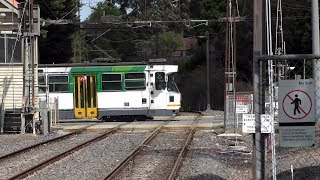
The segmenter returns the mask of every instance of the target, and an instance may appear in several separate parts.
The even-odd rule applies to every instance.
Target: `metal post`
[[[253,176],[254,178],[252,179],[258,180],[265,179],[265,157],[264,153],[265,149],[264,144],[264,140],[263,136],[261,132],[261,117],[260,117],[262,109],[261,108],[261,96],[262,94],[261,89],[260,66],[260,62],[258,61],[258,57],[260,53],[261,52],[257,51],[255,53],[254,51],[253,64],[253,77],[254,97],[254,107],[255,121],[256,121],[255,125],[254,146],[254,150],[255,154],[254,157],[255,171]]]
[[[206,111],[210,111],[211,110],[210,99],[211,99],[210,96],[210,86],[209,71],[210,68],[209,63],[209,37],[210,39],[209,31],[206,31],[206,73],[207,89],[207,107]]]
[[[54,124],[56,127],[57,123],[58,115],[57,117],[59,109],[58,108],[58,97],[55,97],[54,100],[54,111],[55,109],[54,116]]]
[[[253,170],[253,179],[258,180],[264,179],[264,173],[265,175],[264,168],[265,161],[264,152],[264,141],[263,137],[261,133],[261,127],[260,116],[263,107],[262,104],[263,93],[262,88],[260,82],[262,79],[260,71],[262,67],[260,66],[257,58],[264,52],[264,30],[263,26],[264,26],[263,20],[264,12],[264,1],[261,0],[253,1],[254,5],[254,11],[253,15],[254,19],[253,32],[253,75],[254,97],[254,109],[256,121],[254,139],[254,150],[253,163],[254,161]]]
[[[318,0],[312,0],[312,53],[316,55],[318,55],[320,54],[319,43],[319,19],[318,4]],[[320,117],[319,119],[320,113],[320,62],[316,59],[314,59],[313,62],[313,78],[315,82],[315,86],[316,112],[316,119],[319,123],[320,121]]]
[[[42,119],[43,127],[43,134],[45,135],[49,133],[50,132],[49,127],[48,115],[47,102],[45,100],[43,101],[40,100],[39,104],[40,114]]]
[[[26,120],[25,119],[25,115],[23,114],[21,114],[21,134],[25,134],[25,126],[26,128],[25,124]]]
[[[0,124],[1,128],[0,126],[0,132],[3,133],[4,120],[4,116],[5,112],[4,109],[3,105],[4,107],[3,101],[3,99],[0,105]]]
[[[229,0],[225,0],[226,8],[226,33],[225,40],[226,38],[225,49],[225,66],[224,83],[224,132],[226,132],[227,124],[227,120],[228,112],[227,114],[228,108],[227,98],[227,94],[229,87],[228,81],[228,76],[230,76],[226,73],[228,70],[228,60],[230,59],[229,56],[229,20],[228,22],[229,16],[229,8],[228,6]]]

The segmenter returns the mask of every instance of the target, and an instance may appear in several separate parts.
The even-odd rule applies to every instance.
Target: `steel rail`
[[[103,179],[108,180],[110,180],[114,178],[128,163],[136,155],[141,151],[142,147],[149,143],[149,142],[155,138],[157,134],[161,131],[164,126],[170,122],[165,122],[160,125],[145,139],[137,147],[124,159],[113,169],[109,172],[109,174]],[[173,116],[172,119],[174,118]]]
[[[26,147],[10,153],[4,155],[0,157],[0,160],[2,160],[6,158],[10,158],[14,156],[29,150],[35,148],[44,144],[46,144],[51,143],[55,141],[60,140],[73,135],[78,134],[84,131],[88,128],[93,126],[97,124],[97,123],[89,125],[88,125],[77,130],[77,131],[70,133],[54,138],[41,142]]]
[[[108,135],[114,133],[119,130],[120,127],[126,125],[130,123],[130,122],[116,126],[109,131],[104,133],[103,134],[98,136],[72,148],[57,155],[41,162],[34,166],[28,169],[18,173],[15,175],[9,178],[9,180],[17,179],[21,179],[24,178],[38,170],[42,169],[43,168],[51,163],[53,163],[63,158],[68,156],[77,151],[97,141],[99,141],[103,139]]]
[[[178,156],[172,169],[170,174],[167,179],[170,180],[174,180],[176,176],[179,169],[180,169],[181,163],[184,158],[186,155],[188,148],[188,147],[192,141],[196,130],[196,124],[198,123],[200,115],[199,113],[198,117],[196,117],[192,125],[192,129],[191,127],[187,138],[184,145],[181,150]]]

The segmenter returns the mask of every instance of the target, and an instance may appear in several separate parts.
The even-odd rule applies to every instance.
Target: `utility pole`
[[[261,120],[260,116],[262,113],[262,98],[259,98],[261,93],[263,92],[261,86],[263,85],[259,83],[261,78],[261,73],[259,69],[257,69],[259,63],[256,56],[260,56],[263,52],[263,37],[264,33],[263,28],[263,20],[264,4],[262,0],[255,0],[254,3],[254,15],[253,13],[254,20],[253,43],[254,44],[253,49],[253,74],[254,78],[253,82],[257,82],[254,85],[254,92],[258,92],[254,94],[254,112],[256,121],[255,126],[254,143],[253,148],[254,152],[253,159],[253,179],[258,180],[265,179],[265,150],[264,137],[261,131]]]
[[[36,108],[35,105],[37,100],[35,96],[36,94],[35,81],[38,62],[38,37],[40,34],[40,11],[39,7],[34,5],[34,0],[27,0],[23,3],[19,4],[19,20],[21,24],[21,30],[19,27],[19,32],[22,37],[22,45],[23,49],[22,53],[23,71],[23,94],[21,128],[21,133],[25,133],[25,124],[26,120],[33,123],[33,133],[35,133],[35,123],[34,116],[36,112]]]
[[[236,23],[243,21],[243,18],[239,16],[239,14],[236,15],[236,9],[237,5],[235,0],[226,0],[226,17],[222,19],[226,21],[226,32],[225,59],[225,63],[224,86],[224,131],[226,131],[228,119],[233,117],[234,123],[234,133],[237,127],[236,116],[236,48]],[[232,114],[232,116],[229,115]]]
[[[312,53],[316,55],[318,55],[320,54],[319,43],[319,17],[318,0],[312,0]],[[320,101],[318,97],[320,97],[320,64],[319,59],[314,59],[313,62],[313,78],[315,81],[315,97],[317,97],[316,100],[316,120],[319,124],[320,120]]]
[[[209,64],[210,56],[209,58],[210,46],[210,35],[209,31],[206,31],[206,36],[205,34],[206,40],[206,75],[207,93],[206,91],[207,97],[207,108],[205,112],[209,114],[211,112],[212,112],[211,106],[210,103],[210,74],[209,75],[210,68]]]

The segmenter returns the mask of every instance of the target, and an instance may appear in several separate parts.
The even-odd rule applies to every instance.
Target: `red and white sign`
[[[303,119],[303,118],[307,117],[310,113],[313,105],[312,101],[310,97],[305,91],[299,90],[293,90],[289,92],[288,92],[283,99],[282,106],[283,112],[284,110],[285,115],[292,119],[297,120]]]
[[[314,99],[314,83],[310,80],[281,80],[279,86],[279,103],[280,107],[279,110],[279,119],[280,123],[288,123],[309,122],[315,122]]]
[[[314,83],[312,79],[305,80],[280,80],[279,83],[279,121],[279,125],[280,147],[309,147],[314,145],[315,141],[315,119],[314,96]]]

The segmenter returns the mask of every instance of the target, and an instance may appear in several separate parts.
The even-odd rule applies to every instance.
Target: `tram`
[[[117,64],[61,64],[39,65],[38,72],[38,94],[39,98],[46,98],[48,100],[54,98],[58,98],[59,115],[60,119],[85,118],[113,119],[122,118],[133,118],[151,117],[160,115],[171,115],[178,112],[181,106],[181,95],[174,80],[174,76],[178,69],[178,65],[152,64],[135,63]]]

